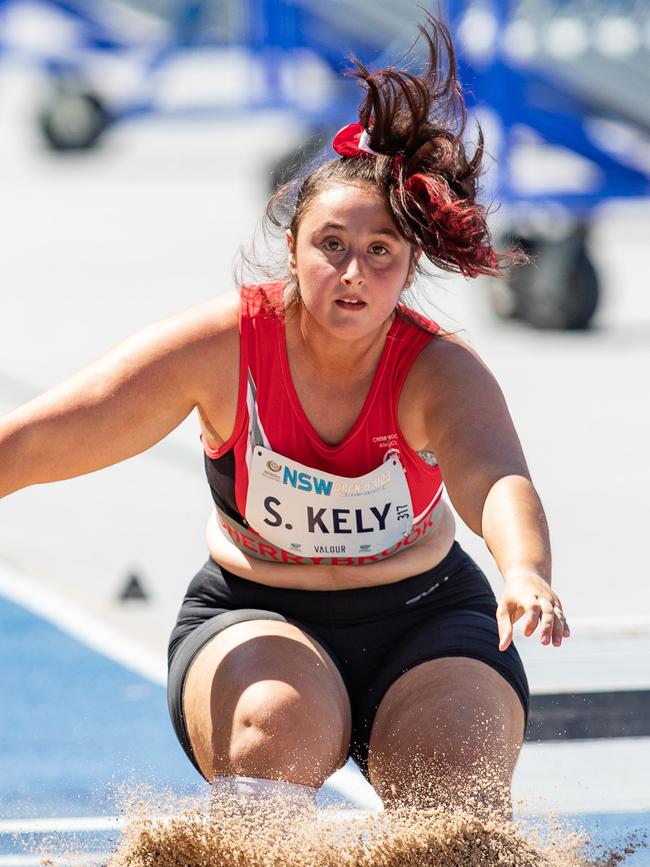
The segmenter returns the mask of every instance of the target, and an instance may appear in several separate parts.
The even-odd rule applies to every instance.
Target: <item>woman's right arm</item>
[[[237,312],[238,297],[231,293],[142,329],[74,376],[0,419],[0,498],[29,485],[74,477],[120,462],[147,449],[162,439],[183,421],[195,406],[201,407],[218,430],[220,412],[226,426],[237,397],[226,390],[234,382],[229,369],[236,373],[238,361]]]

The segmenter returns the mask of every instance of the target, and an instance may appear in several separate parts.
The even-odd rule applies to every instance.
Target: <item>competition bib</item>
[[[385,461],[376,469],[358,478],[348,478],[322,472],[289,459],[261,445],[253,445],[245,516],[249,525],[265,539],[283,549],[307,557],[330,556],[369,556],[388,549],[410,533],[413,527],[413,508],[404,470],[396,452],[387,451]]]

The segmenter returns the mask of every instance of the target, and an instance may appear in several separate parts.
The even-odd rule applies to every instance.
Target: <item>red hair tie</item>
[[[383,155],[370,148],[370,132],[364,129],[360,123],[346,125],[338,131],[332,142],[333,149],[342,156],[350,158],[361,157],[374,157]],[[392,156],[392,168],[395,174],[404,161],[404,157],[400,155]]]
[[[332,145],[333,149],[342,156],[349,157],[367,156],[372,157],[380,155],[371,148],[369,143],[370,135],[359,123],[354,124],[348,124],[338,131],[333,140]]]

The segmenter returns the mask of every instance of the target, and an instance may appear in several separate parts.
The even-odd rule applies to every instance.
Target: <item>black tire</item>
[[[38,124],[48,149],[59,152],[87,150],[95,146],[106,129],[110,125],[111,119],[102,99],[95,93],[79,82],[72,83],[67,82],[56,87],[39,113]]]
[[[533,259],[530,264],[514,268],[504,280],[492,282],[490,291],[492,306],[497,316],[521,320],[538,329],[583,330],[588,328],[598,307],[600,296],[600,286],[597,273],[586,248],[586,227],[578,226],[561,241],[519,236],[512,239]]]

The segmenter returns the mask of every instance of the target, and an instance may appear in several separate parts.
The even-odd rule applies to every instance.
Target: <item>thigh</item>
[[[525,722],[524,708],[514,688],[491,666],[474,658],[455,656],[437,658],[419,664],[397,678],[384,695],[376,712],[370,736],[368,766],[371,783],[385,801],[408,801],[414,798],[424,803],[437,803],[445,806],[470,804],[509,812],[512,775],[524,736]]]
[[[290,736],[295,743],[312,735],[325,763],[334,751],[337,765],[343,764],[347,756],[351,723],[349,696],[339,669],[329,649],[310,631],[276,612],[250,609],[221,613],[202,624],[179,646],[170,670],[170,708],[181,743],[197,768],[208,780],[216,773],[229,773],[226,760],[241,748],[241,732],[254,725],[264,729],[280,754]]]
[[[367,690],[357,716],[355,731],[355,758],[368,778],[367,760],[371,734],[378,709],[392,685],[408,672],[425,662],[449,657],[472,659],[482,663],[500,676],[500,680],[513,691],[523,711],[524,723],[528,715],[529,689],[522,662],[513,643],[504,653],[498,650],[498,631],[495,617],[480,611],[461,609],[430,616],[416,624],[393,646],[380,671]]]

